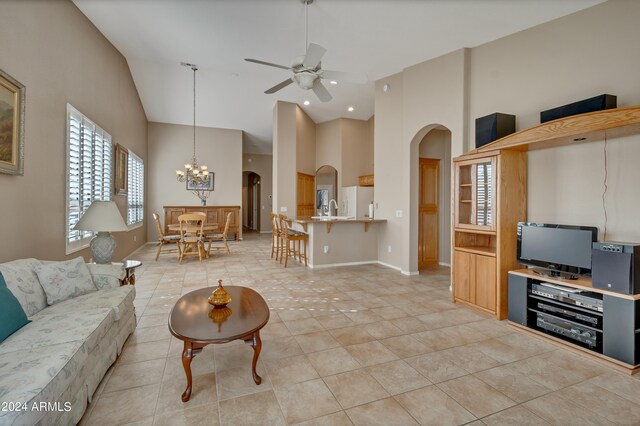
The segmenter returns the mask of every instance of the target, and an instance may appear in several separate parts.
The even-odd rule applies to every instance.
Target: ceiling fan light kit
[[[333,98],[321,81],[323,79],[329,80],[331,84],[336,84],[339,82],[346,82],[363,84],[367,82],[367,78],[365,74],[325,70],[322,69],[321,62],[322,58],[326,52],[325,48],[317,44],[312,43],[308,43],[308,5],[313,3],[313,0],[300,0],[305,6],[305,38],[306,54],[297,58],[290,67],[260,60],[247,58],[246,57],[245,61],[288,70],[292,72],[293,76],[277,84],[263,93],[268,94],[272,94],[286,87],[290,84],[295,82],[298,87],[304,90],[312,89],[321,102],[328,102]]]

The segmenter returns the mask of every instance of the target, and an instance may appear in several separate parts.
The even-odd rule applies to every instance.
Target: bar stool
[[[289,221],[285,215],[279,215],[280,220],[281,236],[283,244],[282,243],[281,250],[285,253],[281,253],[280,264],[282,261],[282,254],[284,254],[285,260],[285,269],[288,264],[288,259],[292,253],[295,260],[297,254],[298,258],[301,262],[304,257],[305,266],[307,266],[307,261],[306,248],[308,240],[308,234],[300,231],[292,230],[290,227]],[[296,241],[298,247],[296,251]],[[301,244],[303,249],[301,252]]]

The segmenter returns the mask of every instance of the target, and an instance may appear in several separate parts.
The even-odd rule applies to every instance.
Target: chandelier
[[[186,182],[187,190],[191,190],[193,194],[200,198],[202,205],[206,205],[206,200],[209,196],[212,189],[210,185],[211,180],[207,165],[199,165],[196,154],[196,72],[198,69],[196,65],[187,63],[181,63],[181,65],[190,67],[193,72],[193,153],[191,163],[184,163],[184,170],[176,170],[176,177],[179,182]]]

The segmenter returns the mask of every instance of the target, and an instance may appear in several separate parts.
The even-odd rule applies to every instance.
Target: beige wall
[[[337,184],[338,188],[342,187],[342,168],[341,129],[340,118],[326,122],[317,124],[316,147],[316,162],[315,166],[316,170],[323,166],[331,166],[337,170]]]
[[[273,159],[272,155],[243,154],[243,172],[254,172],[260,176],[260,198],[261,202],[260,211],[260,232],[271,232],[271,221],[270,214],[273,210],[272,205],[272,167]]]
[[[296,137],[297,130],[296,125],[296,113],[297,105],[287,102],[277,101],[273,111],[273,212],[284,213],[289,216],[294,217],[296,213],[296,199],[297,195],[296,190],[296,148],[297,144]]]
[[[359,176],[373,174],[373,145],[369,137],[369,123],[366,121],[340,118],[341,127],[342,157],[342,186],[354,186],[359,184]]]
[[[300,108],[297,105],[295,109],[296,131],[296,171],[304,174],[314,175],[316,170],[315,163],[316,141],[316,123]]]
[[[466,72],[468,51],[463,49],[408,68],[402,72],[376,81],[375,93],[374,154],[376,217],[388,219],[387,225],[381,227],[379,237],[379,261],[399,269],[407,274],[417,273],[418,225],[417,219],[418,201],[418,149],[421,139],[432,129],[442,125],[451,131],[451,152],[453,156],[462,153],[466,127],[467,111],[464,104],[467,94]],[[383,91],[384,84],[389,84],[391,90]],[[402,217],[397,217],[396,212],[400,213]]]
[[[70,103],[111,135],[114,141],[132,150],[147,162],[147,120],[125,59],[70,1],[3,1],[0,8],[0,68],[26,86],[25,143],[24,177],[0,174],[0,191],[2,202],[0,217],[0,233],[3,243],[0,249],[0,262],[19,258],[62,259],[82,255],[89,261],[90,253],[88,248],[65,257],[66,137],[66,103]],[[145,242],[146,232],[143,227],[129,232],[115,234],[118,245],[114,258],[120,260]],[[125,196],[115,196],[116,200],[124,216],[126,205]]]
[[[151,217],[152,213],[157,212],[163,217],[163,205],[184,205],[199,206],[201,200],[186,189],[186,184],[177,181],[175,170],[183,168],[186,162],[191,162],[193,141],[193,126],[151,122],[148,127],[149,157],[147,170],[148,182],[148,192],[147,216]],[[241,206],[242,202],[242,131],[238,130],[201,127],[196,127],[196,149],[198,161],[202,165],[207,165],[210,172],[214,172],[214,190],[206,202],[211,206],[218,205]],[[149,242],[158,238],[154,223],[149,220],[147,228]]]
[[[419,157],[422,158],[440,159],[439,174],[440,183],[439,200],[439,227],[438,231],[439,235],[439,263],[443,265],[450,265],[451,261],[451,151],[451,133],[446,130],[442,130],[434,129],[427,133],[419,145]]]
[[[473,49],[471,57],[471,95],[469,124],[472,128],[470,142],[475,140],[473,122],[475,118],[497,111],[516,114],[518,130],[539,124],[539,111],[605,93],[618,95],[618,106],[640,105],[640,86],[638,82],[640,59],[635,44],[640,38],[640,2],[622,0],[607,2],[566,17]],[[528,221],[599,226],[601,241],[604,229],[602,199],[604,172],[604,140],[571,146],[531,152],[528,157]],[[640,229],[638,225],[640,168],[640,136],[612,139],[608,143],[608,178],[607,207],[608,215],[607,240],[640,242]]]
[[[415,170],[418,143],[427,131],[439,124],[451,130],[451,153],[454,158],[469,149],[475,141],[474,119],[495,112],[517,114],[517,129],[525,129],[539,123],[539,111],[605,93],[618,95],[618,106],[640,105],[640,86],[637,81],[640,59],[634,52],[633,41],[640,38],[640,3],[627,0],[614,0],[472,49],[464,49],[417,65],[376,82],[374,132],[377,217],[390,219],[379,235],[379,260],[410,274],[417,270],[417,174]],[[530,152],[528,162],[528,221],[597,225],[603,240],[604,217],[602,202],[604,171],[604,141]],[[637,212],[640,208],[636,182],[640,181],[638,135],[608,141],[609,190],[607,194],[608,240],[640,241],[640,229],[637,225]],[[403,210],[403,218],[395,217],[395,210]],[[391,84],[388,93],[382,90],[383,84]]]

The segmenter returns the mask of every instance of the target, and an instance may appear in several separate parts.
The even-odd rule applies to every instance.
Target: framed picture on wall
[[[24,151],[24,127],[25,105],[25,86],[20,83],[2,70],[0,70],[0,172],[10,174],[19,175],[23,175]]]
[[[128,150],[119,144],[117,144],[115,148],[116,153],[115,156],[115,195],[126,195],[128,191]]]
[[[209,172],[207,181],[203,184],[198,184],[194,182],[191,175],[189,175],[186,181],[186,189],[189,190],[214,191],[214,178],[215,172]]]

